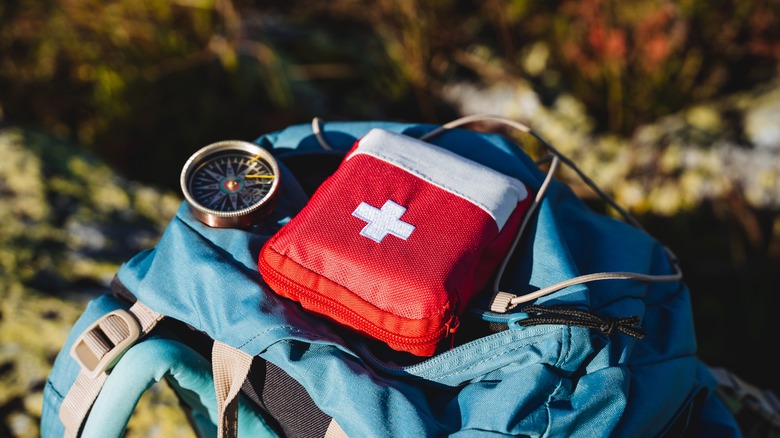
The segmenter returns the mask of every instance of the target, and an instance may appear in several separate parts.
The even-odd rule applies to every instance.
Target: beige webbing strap
[[[107,377],[107,373],[103,372],[94,378],[90,378],[84,373],[80,373],[64,399],[59,412],[59,416],[65,428],[65,437],[70,438],[75,438],[94,401],[97,397]]]
[[[77,437],[90,409],[98,396],[108,376],[107,371],[138,338],[149,333],[163,316],[153,311],[138,301],[127,312],[121,309],[110,312],[99,319],[94,323],[77,338],[71,350],[71,355],[81,367],[79,375],[63,399],[59,412],[59,417],[65,427],[65,436],[69,438]]]
[[[347,434],[344,431],[338,424],[335,419],[332,419],[325,433],[324,438],[348,438]]]
[[[218,409],[218,429],[217,434],[218,438],[233,438],[237,436],[238,414],[238,394],[249,372],[252,362],[252,356],[242,351],[215,340],[212,350],[212,362],[214,382]]]
[[[136,301],[129,310],[138,320],[139,324],[141,325],[141,329],[144,334],[148,333],[162,318],[164,316],[147,307],[139,301]]]

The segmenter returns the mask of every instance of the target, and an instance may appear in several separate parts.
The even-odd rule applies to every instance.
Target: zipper
[[[452,315],[442,328],[432,334],[420,337],[408,337],[397,334],[380,327],[365,319],[362,315],[339,303],[316,293],[312,293],[309,289],[294,282],[281,274],[270,266],[262,256],[259,261],[262,265],[262,275],[267,278],[270,274],[272,282],[285,288],[286,292],[300,302],[307,301],[315,302],[345,320],[354,322],[358,329],[376,339],[385,341],[389,340],[394,344],[412,347],[434,343],[438,343],[443,337],[451,337],[454,344],[453,332],[459,327],[458,317]]]

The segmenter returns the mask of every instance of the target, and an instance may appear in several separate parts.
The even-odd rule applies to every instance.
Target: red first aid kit
[[[264,280],[278,294],[298,302],[306,309],[387,344],[391,348],[421,356],[431,356],[458,327],[458,319],[465,307],[485,286],[508,251],[530,203],[529,191],[522,182],[442,148],[401,134],[375,129],[360,138],[336,171],[316,191],[305,208],[280,229],[261,249],[258,265]]]

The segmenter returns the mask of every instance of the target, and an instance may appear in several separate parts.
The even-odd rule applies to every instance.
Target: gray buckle
[[[780,427],[780,401],[773,391],[766,389],[762,389],[745,381],[729,370],[718,367],[710,367],[711,372],[718,382],[720,388],[726,392],[726,394],[744,404],[748,409],[759,414],[767,421],[776,427]]]
[[[70,351],[71,355],[81,367],[87,377],[94,378],[113,367],[125,351],[140,337],[141,331],[140,324],[132,314],[122,309],[118,309],[104,315],[95,322],[76,339]]]

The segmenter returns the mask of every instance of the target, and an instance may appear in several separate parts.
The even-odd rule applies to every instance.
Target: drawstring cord
[[[559,306],[550,306],[530,305],[523,308],[522,312],[528,314],[537,314],[516,321],[516,323],[524,327],[546,324],[561,324],[598,329],[606,335],[610,336],[617,331],[638,339],[645,338],[645,331],[639,326],[640,320],[639,316],[619,317],[621,318],[602,317],[594,313],[578,309]]]

